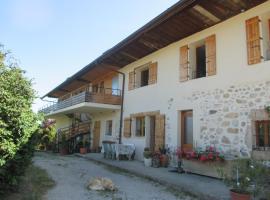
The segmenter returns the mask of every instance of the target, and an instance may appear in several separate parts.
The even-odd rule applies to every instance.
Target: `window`
[[[257,121],[255,122],[256,134],[256,147],[262,149],[260,148],[270,147],[270,120],[260,120],[262,121]]]
[[[112,136],[112,120],[107,120],[106,123],[106,131],[105,135]]]
[[[149,75],[149,69],[144,69],[146,70],[141,71],[141,80],[140,87],[147,86],[148,85]]]
[[[145,117],[137,117],[136,120],[136,131],[135,135],[139,137],[141,137],[145,136]]]
[[[189,59],[190,61],[191,79],[201,78],[202,77],[206,77],[206,54],[205,41],[203,40],[201,40],[190,45],[190,50]]]
[[[96,85],[93,85],[92,90],[93,93],[98,93],[98,84],[94,84]]]
[[[201,77],[211,76],[216,74],[216,35],[212,35],[208,37],[203,39],[181,47],[180,50],[180,82],[186,81],[192,79],[203,78]]]
[[[158,63],[156,62],[153,63],[151,62],[136,68],[134,71],[129,72],[129,82],[128,89],[131,90],[135,89],[136,88],[142,87],[153,84],[157,83],[157,71]]]
[[[100,88],[98,89],[100,89],[100,93],[104,93],[105,92],[104,87],[104,82],[103,80],[100,84]]]
[[[263,47],[263,54],[264,60],[270,60],[270,12],[267,13],[261,16],[262,30]]]
[[[137,88],[149,85],[149,71],[150,63],[146,64],[135,69],[135,87]]]
[[[116,77],[113,77],[112,82],[112,95],[116,95],[119,96],[120,94],[119,85],[119,81],[118,76],[114,76]]]
[[[266,12],[268,13],[263,14],[260,16],[256,16],[246,20],[246,32],[247,48],[247,52],[248,64],[250,65],[259,63],[263,60],[270,60],[270,12]]]

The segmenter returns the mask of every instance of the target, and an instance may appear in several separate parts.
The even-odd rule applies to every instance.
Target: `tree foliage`
[[[0,52],[0,167],[4,165],[9,160],[14,158],[16,154],[28,141],[31,136],[37,128],[37,115],[32,111],[31,107],[35,97],[35,92],[32,88],[32,81],[26,78],[24,71],[18,67],[17,63],[10,61],[9,53],[3,50],[3,48],[1,45]]]
[[[55,123],[57,122],[53,119],[44,119],[44,120],[40,127],[38,131],[38,145],[39,149],[46,150],[51,150],[52,146],[55,144],[56,134],[56,128]]]

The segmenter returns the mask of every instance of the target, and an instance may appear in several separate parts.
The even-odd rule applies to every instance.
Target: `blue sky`
[[[40,97],[49,91],[86,65],[94,59],[132,33],[156,16],[178,1],[176,0],[114,0],[54,0],[0,0],[0,43],[4,45],[6,49],[11,50],[14,55],[20,62],[20,66],[27,71],[27,76],[34,79],[34,87],[37,91]],[[32,107],[35,111],[45,103],[38,99]]]

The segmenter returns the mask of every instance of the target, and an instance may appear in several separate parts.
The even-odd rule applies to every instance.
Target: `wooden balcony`
[[[83,103],[95,103],[95,106],[98,107],[98,104],[117,105],[121,105],[121,90],[116,90],[108,88],[103,88],[98,90],[98,92],[91,91],[85,91],[78,94],[70,97],[62,101],[57,102],[45,107],[38,111],[47,114],[48,114],[56,112],[69,107],[77,105]]]

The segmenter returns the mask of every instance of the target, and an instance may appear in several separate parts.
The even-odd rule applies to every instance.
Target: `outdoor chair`
[[[111,157],[112,159],[116,159],[116,145],[117,144],[113,143],[109,145],[111,145]]]
[[[107,143],[104,143],[102,144],[103,148],[103,154],[104,158],[107,158],[108,156],[108,144]]]

